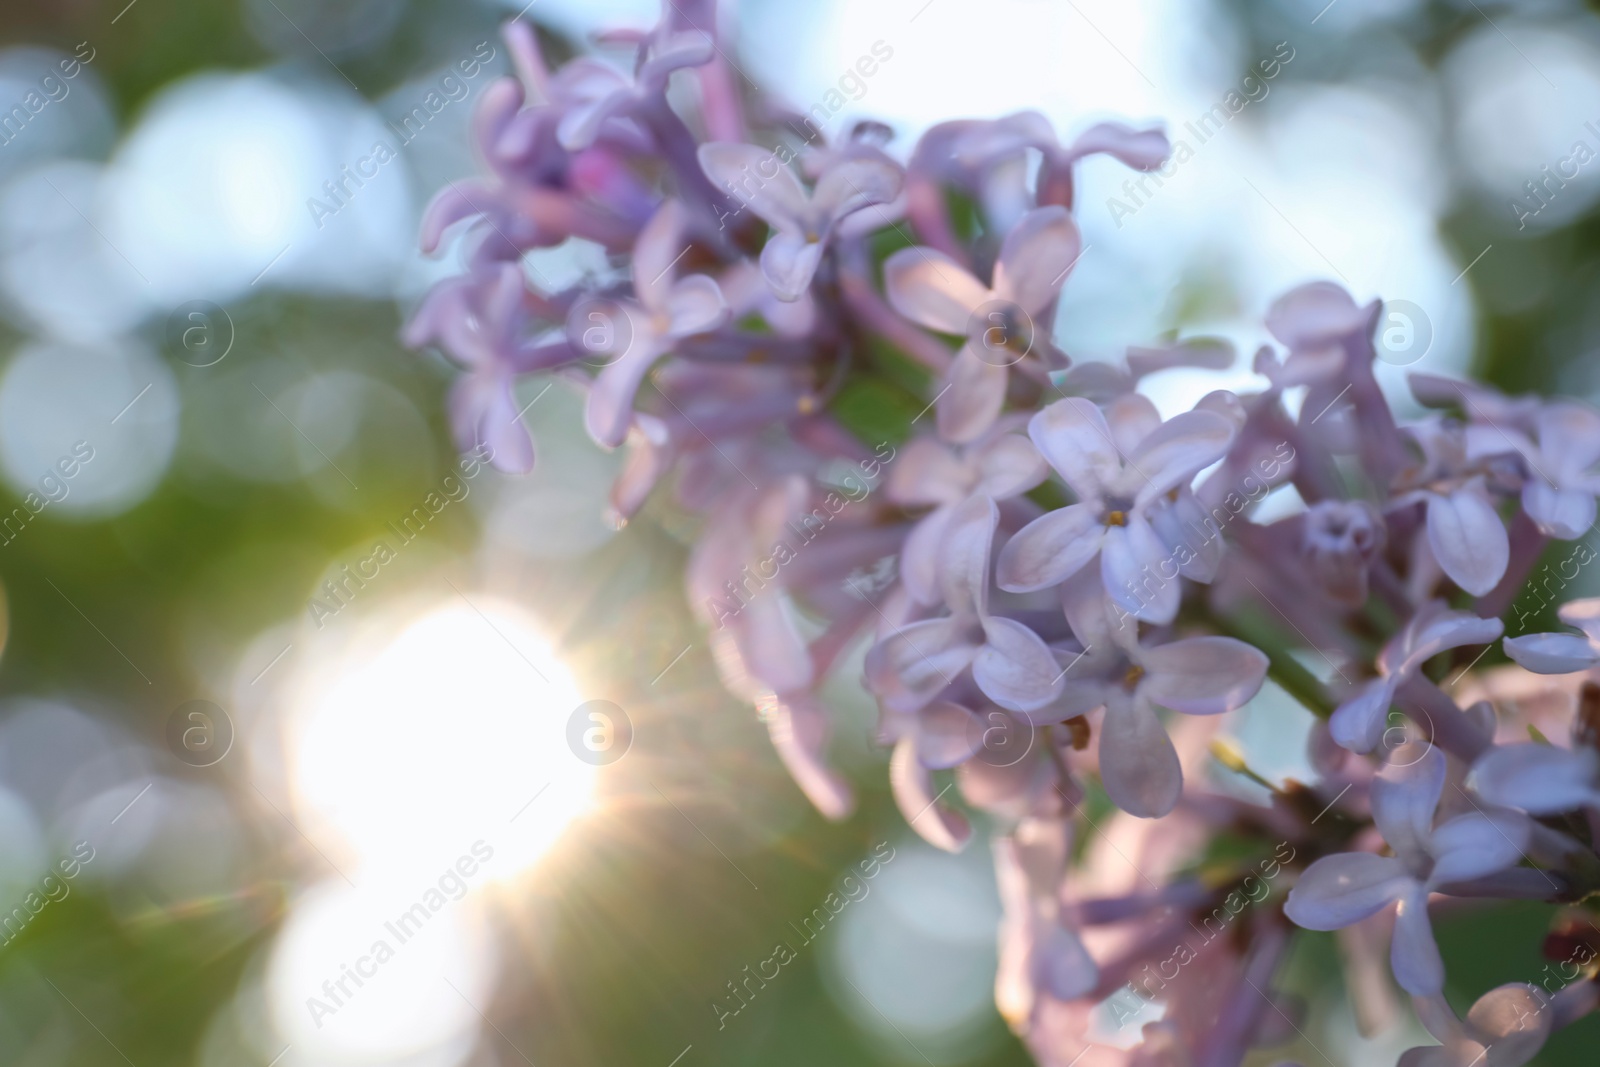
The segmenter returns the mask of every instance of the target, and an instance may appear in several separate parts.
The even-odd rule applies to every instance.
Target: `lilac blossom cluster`
[[[1414,374],[1415,417],[1399,419],[1374,377],[1373,333],[1383,308],[1321,281],[1290,290],[1267,311],[1254,392],[1214,391],[1165,419],[1138,385],[1166,368],[1228,368],[1232,345],[1199,337],[1128,349],[1121,361],[1073,364],[1053,340],[1057,301],[1083,250],[1073,213],[1075,165],[1096,153],[1146,173],[1169,157],[1165,134],[1104,122],[1064,141],[1040,114],[940,123],[899,154],[887,126],[860,121],[830,141],[741,82],[716,36],[713,3],[669,2],[656,29],[605,38],[636,50],[631,72],[584,55],[552,71],[525,22],[505,28],[515,74],[484,89],[473,128],[488,174],[447,186],[425,216],[423,247],[464,232],[467,272],[434,288],[406,328],[411,344],[436,344],[465,369],[448,402],[461,449],[488,446],[503,470],[528,471],[536,454],[512,396],[520,376],[551,373],[582,391],[591,438],[627,454],[611,503],[620,523],[649,505],[700,517],[686,582],[728,690],[759,708],[782,762],[823,815],[846,818],[855,797],[828,757],[833,715],[820,687],[863,649],[894,797],[912,828],[937,847],[961,850],[979,825],[992,842],[1003,905],[996,1002],[1042,1065],[1220,1067],[1303,1036],[1308,1007],[1277,985],[1297,929],[1337,931],[1362,1023],[1392,1018],[1393,981],[1440,1044],[1407,1052],[1406,1067],[1525,1064],[1551,1033],[1595,1008],[1594,951],[1560,989],[1518,981],[1485,994],[1462,1019],[1450,1007],[1429,913],[1507,897],[1550,902],[1560,951],[1600,940],[1579,904],[1600,886],[1600,686],[1585,681],[1600,659],[1600,601],[1572,601],[1558,616],[1572,630],[1504,639],[1512,669],[1568,678],[1544,683],[1565,706],[1556,735],[1487,700],[1469,701],[1507,613],[1550,542],[1585,538],[1596,521],[1600,414],[1580,403],[1505,396],[1485,386]],[[1312,783],[1263,778],[1219,732],[1267,684],[1309,711]],[[560,292],[530,281],[524,255],[575,239],[603,245],[619,271]],[[1130,988],[1161,1006],[1131,1047],[1104,1039],[1112,998]],[[1231,907],[1267,862],[1286,893]],[[1187,936],[1224,909],[1227,936]],[[1266,787],[1264,803],[1227,785],[1234,774]]]

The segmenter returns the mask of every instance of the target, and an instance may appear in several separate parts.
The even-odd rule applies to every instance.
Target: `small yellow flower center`
[[[798,399],[797,406],[798,412],[803,415],[811,415],[818,409],[817,400],[813,395],[803,395]]]
[[[1127,515],[1124,511],[1118,510],[1114,510],[1107,513],[1104,521],[1107,526],[1116,526],[1121,527],[1127,525]]]
[[[1145,673],[1144,669],[1137,665],[1133,665],[1128,668],[1123,680],[1123,684],[1126,689],[1132,690]]]

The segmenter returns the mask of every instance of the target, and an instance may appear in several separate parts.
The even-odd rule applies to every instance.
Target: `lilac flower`
[[[992,286],[984,284],[950,257],[932,248],[911,248],[898,251],[884,263],[885,285],[890,303],[906,318],[938,331],[967,337],[935,403],[939,432],[947,440],[961,444],[976,440],[993,424],[1004,404],[1008,378],[1007,368],[1025,358],[1036,342],[1035,323],[1052,310],[1063,281],[1078,257],[1081,242],[1076,225],[1064,208],[1052,206],[1031,211],[1004,237],[994,269]]]
[[[627,433],[635,395],[651,366],[679,340],[720,327],[729,313],[717,284],[708,276],[698,274],[675,280],[670,276],[675,262],[683,253],[683,207],[676,201],[665,202],[641,235],[634,249],[633,276],[635,300],[621,303],[628,330],[618,331],[595,350],[612,360],[600,372],[591,391],[585,413],[587,431],[598,444],[613,448],[621,444]],[[582,333],[590,324],[580,319],[569,322],[569,329]]]
[[[691,30],[652,38],[644,48],[637,74],[632,79],[599,60],[583,57],[572,60],[555,75],[550,86],[555,105],[562,110],[556,134],[563,147],[573,151],[593,144],[607,120],[623,117],[642,101],[662,93],[673,71],[707,63],[714,54],[714,43],[708,34]]]
[[[1519,431],[1490,422],[1470,426],[1467,431],[1467,450],[1474,458],[1514,452],[1521,456],[1528,469],[1522,492],[1522,507],[1546,534],[1565,540],[1577,539],[1593,527],[1596,516],[1596,493],[1600,491],[1600,475],[1593,470],[1600,459],[1600,413],[1585,404],[1567,401],[1544,405],[1533,419],[1533,439]]]
[[[1017,428],[1016,420],[1002,420],[985,436],[967,446],[950,447],[930,437],[916,438],[905,447],[889,476],[884,492],[892,502],[913,507],[933,505],[933,510],[923,517],[907,537],[900,559],[900,578],[915,601],[921,604],[936,604],[939,598],[938,569],[940,547],[944,532],[959,505],[972,494],[982,495],[1001,502],[1037,486],[1048,472],[1032,441],[1011,431]]]
[[[880,641],[869,654],[866,674],[886,706],[899,711],[914,712],[934,701],[968,667],[974,681],[987,698],[1013,712],[1037,711],[1062,694],[1062,673],[1047,645],[1025,624],[989,612],[989,563],[999,513],[992,499],[974,494],[959,505],[942,534],[940,550],[940,585],[949,616],[909,623]]]
[[[1409,435],[1421,449],[1425,460],[1421,467],[1403,474],[1403,484],[1418,485],[1416,491],[1399,493],[1390,504],[1391,510],[1422,500],[1426,507],[1426,527],[1430,551],[1447,576],[1464,590],[1480,597],[1496,587],[1503,577],[1509,561],[1510,549],[1508,534],[1488,490],[1481,462],[1468,460],[1466,443],[1460,430],[1432,420],[1409,428]]]
[[[769,223],[775,231],[763,247],[760,263],[764,274],[775,294],[785,301],[796,301],[808,290],[835,227],[847,216],[869,206],[890,202],[899,195],[903,179],[900,170],[886,161],[869,157],[841,159],[819,175],[814,192],[808,195],[794,173],[778,155],[752,145],[716,142],[699,146],[698,161],[710,179]]]
[[[505,263],[485,278],[465,276],[440,283],[427,296],[402,335],[407,344],[416,347],[437,342],[470,371],[451,388],[449,408],[456,446],[464,452],[487,444],[495,467],[510,473],[525,473],[535,466],[532,440],[520,421],[512,387],[516,371],[531,369],[530,349],[520,336],[528,320],[523,308],[524,286],[520,269]]]
[[[1499,746],[1486,753],[1472,768],[1477,792],[1490,803],[1520,809],[1534,815],[1552,815],[1585,808],[1600,809],[1600,756],[1590,747],[1567,749],[1544,743],[1526,742]]]
[[[1565,674],[1585,670],[1600,661],[1600,597],[1570,601],[1558,610],[1558,619],[1581,630],[1582,634],[1560,633],[1539,633],[1504,639],[1503,644],[1507,655],[1526,669],[1539,674]]]
[[[1441,1002],[1429,1015],[1448,1017],[1448,1023],[1440,1027],[1445,1033],[1434,1033],[1443,1043],[1439,1046],[1413,1048],[1402,1054],[1397,1067],[1522,1067],[1533,1059],[1544,1046],[1552,1030],[1553,1016],[1548,1000],[1536,987],[1521,982],[1498,987],[1481,996],[1470,1009],[1464,1021],[1456,1020],[1448,1006]]]
[[[1167,494],[1186,486],[1196,473],[1222,456],[1233,441],[1235,429],[1225,418],[1208,411],[1191,411],[1163,423],[1148,400],[1132,394],[1112,406],[1109,421],[1092,402],[1070,397],[1051,404],[1029,422],[1029,433],[1041,454],[1076,494],[1078,502],[1040,517],[1017,533],[1003,548],[997,567],[997,584],[1008,591],[1027,592],[1056,586],[1096,559],[1106,592],[1128,615],[1160,623],[1172,621],[1179,601],[1176,559],[1149,522],[1148,509]],[[1163,563],[1173,561],[1173,574],[1159,574]],[[1156,569],[1154,590],[1143,576]]]
[[[1382,519],[1374,507],[1363,501],[1325,500],[1311,506],[1303,518],[1303,552],[1319,584],[1336,601],[1353,607],[1365,603],[1368,593],[1368,573],[1373,560],[1384,545],[1385,529]]]
[[[1157,706],[1190,715],[1214,715],[1240,708],[1259,691],[1267,671],[1267,659],[1258,649],[1230,637],[1199,636],[1151,646],[1140,642],[1133,627],[1112,626],[1104,597],[1091,579],[1071,583],[1064,597],[1068,620],[1085,651],[1067,667],[1070,680],[1061,702],[1050,710],[1062,719],[1104,707],[1099,742],[1099,768],[1106,792],[1117,806],[1132,815],[1150,819],[1169,813],[1181,795],[1183,778],[1177,751],[1156,713]]]
[[[1389,763],[1371,786],[1373,818],[1394,856],[1355,852],[1322,857],[1307,869],[1290,893],[1284,911],[1292,921],[1307,929],[1335,931],[1392,906],[1397,907],[1390,965],[1401,987],[1416,996],[1437,996],[1443,989],[1444,969],[1427,915],[1428,895],[1516,866],[1526,846],[1529,831],[1524,820],[1504,813],[1471,812],[1433,825],[1447,776],[1446,757],[1431,745],[1410,763]]]
[[[1367,753],[1378,747],[1384,733],[1387,715],[1399,692],[1418,677],[1422,666],[1436,654],[1453,648],[1491,642],[1503,634],[1503,624],[1497,619],[1483,619],[1469,612],[1450,611],[1442,602],[1433,602],[1419,610],[1403,630],[1383,646],[1377,659],[1379,677],[1364,684],[1354,696],[1339,706],[1329,721],[1332,737],[1344,748],[1360,753]]]

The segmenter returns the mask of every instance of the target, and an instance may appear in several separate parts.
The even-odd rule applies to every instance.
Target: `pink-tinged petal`
[[[1157,818],[1170,813],[1182,792],[1182,769],[1175,747],[1150,703],[1136,695],[1133,699],[1119,699],[1107,706],[1103,720],[1099,751],[1100,773],[1108,796],[1121,809],[1131,815],[1144,818]]]
[[[1175,618],[1181,598],[1181,582],[1175,561],[1151,526],[1138,512],[1133,512],[1125,526],[1106,527],[1101,545],[1100,572],[1107,594],[1115,605],[1128,615],[1150,622],[1165,625]]]
[[[786,302],[796,302],[807,292],[821,260],[824,246],[821,242],[797,233],[778,231],[771,236],[762,250],[760,262],[764,277],[777,297]]]
[[[1044,641],[1024,624],[1002,617],[991,617],[983,621],[986,642],[978,651],[972,665],[974,680],[987,697],[1008,710],[1020,712],[1034,711],[1050,703],[1060,696],[1064,684],[1061,670]]]
[[[1563,623],[1578,628],[1595,640],[1600,640],[1600,598],[1585,598],[1567,602],[1558,611],[1558,617]]]
[[[1391,949],[1391,968],[1400,987],[1415,996],[1433,996],[1442,993],[1445,975],[1442,958],[1432,932],[1427,909],[1427,892],[1420,887],[1414,887],[1401,899],[1397,909]]]
[[[1204,636],[1176,641],[1144,650],[1142,656],[1145,675],[1140,683],[1141,691],[1157,704],[1186,714],[1211,715],[1234,710],[1242,706],[1258,692],[1265,678],[1269,659],[1257,649],[1239,640],[1220,636]]]
[[[1346,290],[1332,282],[1320,281],[1303,285],[1278,298],[1270,308],[1266,317],[1267,328],[1278,340],[1293,350],[1320,346],[1324,341],[1357,333],[1365,328],[1370,317],[1368,310],[1357,306]]]
[[[1144,440],[1161,426],[1162,419],[1152,400],[1138,393],[1130,392],[1114,398],[1105,406],[1105,416],[1110,429],[1114,446],[1121,456],[1126,456],[1136,450]]]
[[[1340,929],[1367,918],[1391,904],[1417,885],[1397,859],[1354,851],[1322,857],[1309,866],[1291,890],[1284,906],[1285,915],[1302,928],[1325,931]]]
[[[810,200],[792,169],[779,159],[775,152],[754,145],[729,142],[712,142],[700,146],[697,154],[702,168],[711,182],[780,231],[804,232],[811,209]]]
[[[1427,855],[1427,843],[1432,836],[1435,813],[1444,787],[1447,770],[1446,760],[1439,750],[1423,743],[1414,743],[1396,750],[1371,784],[1371,804],[1373,817],[1379,831],[1401,860],[1421,859]]]
[[[1124,478],[1134,483],[1129,487],[1136,492],[1136,504],[1145,504],[1191,481],[1197,472],[1222,457],[1232,445],[1236,432],[1233,423],[1215,412],[1195,410],[1178,415],[1147,436],[1129,456]]]
[[[1473,811],[1440,824],[1428,841],[1428,849],[1437,859],[1427,883],[1429,887],[1440,887],[1473,880],[1516,866],[1523,857],[1529,838],[1529,821],[1526,816],[1509,813],[1485,813]]]
[[[1329,721],[1329,733],[1336,743],[1347,750],[1363,754],[1373,751],[1382,739],[1389,709],[1394,697],[1394,683],[1389,679],[1375,679],[1364,684],[1359,692],[1336,709]]]
[[[1541,675],[1567,674],[1585,670],[1600,661],[1600,653],[1587,636],[1568,633],[1539,633],[1504,639],[1503,646],[1506,654],[1514,661],[1528,670]]]
[[[716,329],[728,320],[729,310],[715,281],[706,275],[690,275],[673,284],[666,297],[664,309],[669,316],[668,336],[676,339]]]
[[[899,195],[903,185],[903,173],[888,160],[874,157],[845,159],[829,168],[818,180],[812,200],[812,208],[817,220],[837,221],[854,212],[871,205],[891,203]]]
[[[896,504],[916,506],[954,504],[965,497],[970,476],[966,466],[950,448],[929,437],[917,437],[903,446],[888,472],[884,485],[886,497]],[[1005,494],[989,493],[997,498]]]
[[[946,388],[936,400],[936,415],[938,431],[943,439],[956,443],[967,443],[977,440],[993,426],[1004,405],[1008,376],[1007,368],[989,362],[980,357],[972,345],[967,343],[959,352],[951,367]]]
[[[948,524],[940,545],[940,578],[945,604],[957,615],[982,617],[987,611],[991,547],[998,520],[998,509],[991,499],[973,495],[956,508]]]
[[[1002,589],[1012,592],[1030,592],[1058,585],[1093,560],[1100,549],[1105,532],[1096,507],[1086,504],[1075,504],[1045,514],[1021,529],[1002,548],[996,564],[996,584]]]
[[[974,711],[950,701],[935,701],[917,714],[915,736],[917,759],[923,766],[934,769],[948,769],[964,762],[981,749],[984,727],[982,718]]]
[[[1493,589],[1503,576],[1509,559],[1509,540],[1504,524],[1480,488],[1469,485],[1446,495],[1430,495],[1427,509],[1427,528],[1429,544],[1442,569],[1462,589],[1479,597]]]
[[[1069,270],[1080,255],[1082,244],[1078,229],[1067,209],[1058,204],[1030,210],[1005,237],[996,261],[993,289],[998,298],[1012,301],[1030,315],[1040,315],[1051,308]]]
[[[773,701],[768,711],[768,726],[776,751],[793,778],[820,813],[830,820],[838,821],[848,816],[854,807],[854,796],[849,784],[827,764],[825,756],[830,730],[825,710],[811,698]]]
[[[766,687],[780,694],[793,693],[809,688],[814,680],[814,668],[808,645],[800,633],[781,591],[769,590],[757,594],[745,605],[731,626],[748,673]]]
[[[921,621],[907,625],[879,641],[867,655],[865,672],[872,691],[893,711],[916,712],[939,696],[970,664],[977,651],[978,643],[970,619],[947,618]]]
[[[1140,130],[1115,122],[1098,123],[1080,135],[1064,153],[1070,161],[1092,154],[1107,154],[1133,169],[1148,171],[1163,164],[1172,152],[1171,144],[1161,128]]]
[[[917,759],[915,741],[907,736],[897,744],[890,761],[890,779],[893,795],[902,814],[912,828],[931,844],[946,851],[959,853],[972,837],[970,823],[962,814],[944,807],[938,800],[929,771]]]
[[[899,577],[916,604],[933,605],[940,601],[942,595],[939,582],[940,550],[944,535],[955,509],[951,507],[942,507],[930,513],[914,526],[904,542],[899,563]]]
[[[974,491],[990,496],[998,500],[1007,499],[1038,486],[1048,475],[1049,469],[1030,440],[1018,434],[1007,432],[982,448],[977,457],[978,479]]]
[[[919,324],[944,333],[966,335],[972,313],[990,298],[989,290],[965,269],[943,253],[929,248],[913,247],[900,250],[889,256],[884,265],[885,292],[891,305],[903,316]]]
[[[1587,805],[1600,806],[1600,795],[1595,787],[1600,780],[1600,758],[1589,748],[1569,750],[1542,743],[1525,742],[1496,747],[1480,758],[1472,768],[1477,791],[1490,804],[1521,809],[1535,815],[1552,815],[1574,810]]]
[[[1600,413],[1587,405],[1572,401],[1561,401],[1547,404],[1541,408],[1536,420],[1539,447],[1543,462],[1549,465],[1543,474],[1562,486],[1581,479],[1600,458]]]
[[[620,111],[628,101],[629,94],[626,88],[621,88],[611,94],[590,100],[574,101],[566,107],[557,125],[556,136],[561,146],[569,151],[578,151],[592,146],[597,138],[604,123]]]
[[[1480,997],[1467,1014],[1465,1021],[1478,1037],[1488,1042],[1490,1050],[1486,1067],[1523,1067],[1542,1049],[1552,1029],[1554,1012],[1545,1010],[1549,1007],[1548,997],[1526,983],[1513,983],[1498,987]]]
[[[1098,967],[1075,932],[1057,923],[1050,923],[1035,946],[1035,962],[1038,984],[1054,998],[1070,1002],[1086,995],[1095,988],[1099,979]]]
[[[1522,507],[1544,533],[1562,540],[1573,540],[1582,536],[1594,525],[1596,517],[1596,504],[1594,494],[1585,490],[1556,488],[1536,475],[1524,484],[1522,492]]]
[[[1104,495],[1107,487],[1118,479],[1122,468],[1107,421],[1096,404],[1081,398],[1065,398],[1049,405],[1029,420],[1029,436],[1049,465],[1057,471],[1082,501],[1096,501]]]
[[[1209,583],[1215,578],[1224,556],[1225,545],[1220,526],[1202,506],[1192,491],[1184,489],[1171,504],[1157,502],[1146,510],[1146,517],[1176,563],[1182,576],[1201,583]]]

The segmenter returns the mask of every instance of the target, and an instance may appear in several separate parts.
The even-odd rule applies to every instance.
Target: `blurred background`
[[[475,170],[465,128],[482,88],[508,68],[497,25],[523,6],[464,0],[12,0],[0,10],[0,542],[5,647],[0,664],[0,1063],[24,1065],[412,1065],[1026,1064],[991,1003],[998,907],[987,851],[941,855],[908,835],[888,796],[868,701],[842,681],[840,751],[863,797],[851,821],[829,826],[789,783],[754,712],[724,695],[680,593],[686,527],[653,513],[618,533],[601,521],[616,461],[584,440],[575,396],[534,379],[521,394],[542,453],[536,474],[511,480],[455,454],[442,419],[448,364],[396,341],[408,308],[460,261],[415,253],[418,214],[436,189]],[[1395,301],[1385,328],[1384,382],[1400,398],[1407,369],[1480,376],[1512,390],[1600,392],[1600,5],[1557,0],[747,0],[728,10],[729,54],[753,86],[805,109],[841,91],[829,135],[868,115],[894,125],[900,155],[932,121],[1040,108],[1068,135],[1102,118],[1165,122],[1179,152],[1170,176],[1141,186],[1106,158],[1082,168],[1077,212],[1088,249],[1065,291],[1059,341],[1077,360],[1108,359],[1171,328],[1230,334],[1249,352],[1272,296],[1313,277]],[[1506,980],[1539,981],[1545,908],[1467,913],[1439,924],[1459,1004]],[[1307,1030],[1339,1065],[1391,1061],[1419,1032],[1360,1040],[1334,974],[1332,941],[1303,938],[1287,982],[1313,1004]],[[654,21],[652,0],[535,0],[524,9],[555,56],[590,47],[593,31]],[[558,284],[606,264],[576,243],[530,257],[529,269]],[[1554,1040],[1538,1064],[1592,1064],[1593,1019]],[[1173,372],[1150,382],[1158,404],[1175,409],[1218,383]],[[846,73],[880,41],[893,51],[870,80]]]

